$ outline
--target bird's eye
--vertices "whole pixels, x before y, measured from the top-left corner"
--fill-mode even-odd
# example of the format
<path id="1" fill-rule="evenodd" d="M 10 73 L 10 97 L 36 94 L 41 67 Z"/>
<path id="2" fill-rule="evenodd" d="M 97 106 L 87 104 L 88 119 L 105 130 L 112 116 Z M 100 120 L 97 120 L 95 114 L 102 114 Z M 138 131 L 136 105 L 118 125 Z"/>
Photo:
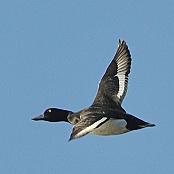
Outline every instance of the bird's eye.
<path id="1" fill-rule="evenodd" d="M 50 109 L 47 111 L 50 113 L 53 111 Z"/>

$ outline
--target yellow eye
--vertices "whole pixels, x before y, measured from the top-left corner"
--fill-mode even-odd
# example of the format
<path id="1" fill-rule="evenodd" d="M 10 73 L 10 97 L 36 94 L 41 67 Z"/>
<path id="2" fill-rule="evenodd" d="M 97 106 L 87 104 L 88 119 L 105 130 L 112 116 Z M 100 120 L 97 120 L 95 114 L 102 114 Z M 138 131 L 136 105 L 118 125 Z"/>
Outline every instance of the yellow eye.
<path id="1" fill-rule="evenodd" d="M 50 109 L 47 111 L 50 113 L 53 111 Z"/>

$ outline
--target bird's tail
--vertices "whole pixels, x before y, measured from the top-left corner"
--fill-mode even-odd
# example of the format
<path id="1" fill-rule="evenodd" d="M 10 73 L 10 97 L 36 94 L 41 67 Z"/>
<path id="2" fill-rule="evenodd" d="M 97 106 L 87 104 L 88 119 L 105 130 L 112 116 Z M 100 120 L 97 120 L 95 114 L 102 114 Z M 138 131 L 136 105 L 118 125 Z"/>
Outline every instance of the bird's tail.
<path id="1" fill-rule="evenodd" d="M 144 128 L 148 127 L 152 127 L 156 125 L 154 124 L 152 124 L 144 121 L 136 117 L 132 116 L 131 115 L 131 119 L 127 120 L 128 124 L 127 123 L 127 128 L 130 130 L 135 130 Z"/>

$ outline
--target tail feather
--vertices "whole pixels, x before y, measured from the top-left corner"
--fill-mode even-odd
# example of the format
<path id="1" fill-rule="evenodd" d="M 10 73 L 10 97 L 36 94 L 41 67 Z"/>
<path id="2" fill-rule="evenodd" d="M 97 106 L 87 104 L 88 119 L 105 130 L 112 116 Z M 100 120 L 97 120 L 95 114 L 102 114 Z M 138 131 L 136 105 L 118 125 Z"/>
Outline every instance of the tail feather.
<path id="1" fill-rule="evenodd" d="M 138 125 L 142 128 L 149 127 L 153 127 L 157 125 L 154 124 L 148 123 L 144 125 Z"/>
<path id="2" fill-rule="evenodd" d="M 141 128 L 152 127 L 156 125 L 154 124 L 152 124 L 144 121 L 140 119 L 130 115 L 129 116 L 128 118 L 130 118 L 126 120 L 128 124 L 127 123 L 127 127 L 126 125 L 127 129 L 132 130 L 143 129 Z"/>

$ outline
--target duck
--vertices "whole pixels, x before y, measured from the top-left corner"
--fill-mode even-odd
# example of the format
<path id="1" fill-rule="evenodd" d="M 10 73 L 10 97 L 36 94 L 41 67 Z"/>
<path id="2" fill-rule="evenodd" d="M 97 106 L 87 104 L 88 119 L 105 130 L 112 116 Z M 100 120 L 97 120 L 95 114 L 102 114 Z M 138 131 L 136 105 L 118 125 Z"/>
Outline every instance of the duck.
<path id="1" fill-rule="evenodd" d="M 77 112 L 74 112 L 67 110 L 55 108 L 49 108 L 45 110 L 43 114 L 42 114 L 31 119 L 35 121 L 42 120 L 50 122 L 60 122 L 62 121 L 67 122 L 73 125 L 72 132 L 68 141 L 82 137 L 90 133 L 103 136 L 117 135 L 144 128 L 156 126 L 152 124 L 127 113 L 121 106 L 123 100 L 126 94 L 128 87 L 128 78 L 130 73 L 131 65 L 132 58 L 128 46 L 124 40 L 120 41 L 119 39 L 117 51 L 115 55 L 105 72 L 102 78 L 99 83 L 97 93 L 92 105 Z"/>

